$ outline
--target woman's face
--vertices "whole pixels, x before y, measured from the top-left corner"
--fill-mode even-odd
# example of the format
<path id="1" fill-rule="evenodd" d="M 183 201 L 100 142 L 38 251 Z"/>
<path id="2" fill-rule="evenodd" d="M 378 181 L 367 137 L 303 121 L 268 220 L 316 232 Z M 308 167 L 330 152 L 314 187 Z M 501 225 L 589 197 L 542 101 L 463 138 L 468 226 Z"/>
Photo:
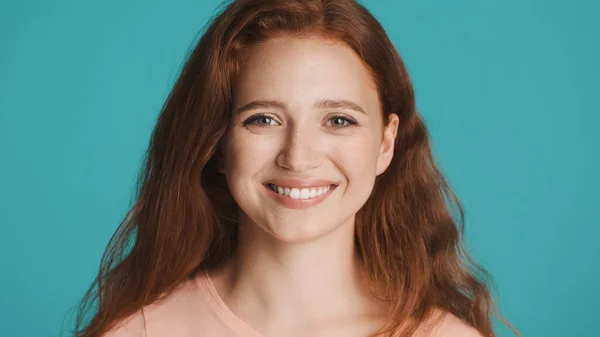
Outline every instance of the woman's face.
<path id="1" fill-rule="evenodd" d="M 354 215 L 365 203 L 373 189 L 375 178 L 386 169 L 392 158 L 394 140 L 398 124 L 397 116 L 392 114 L 385 130 L 376 88 L 360 59 L 349 47 L 326 40 L 279 37 L 252 47 L 247 54 L 234 90 L 234 111 L 230 127 L 222 142 L 223 161 L 220 171 L 226 175 L 229 188 L 240 209 L 240 221 L 252 226 L 257 226 L 277 239 L 285 241 L 305 241 L 326 235 L 341 227 L 354 225 Z"/>

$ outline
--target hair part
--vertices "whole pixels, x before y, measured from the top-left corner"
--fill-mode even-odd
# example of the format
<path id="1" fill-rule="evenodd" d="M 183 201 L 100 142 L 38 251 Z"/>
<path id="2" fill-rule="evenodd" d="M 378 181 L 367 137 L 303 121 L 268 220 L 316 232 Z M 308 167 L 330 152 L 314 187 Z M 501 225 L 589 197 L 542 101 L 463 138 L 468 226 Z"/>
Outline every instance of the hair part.
<path id="1" fill-rule="evenodd" d="M 486 283 L 491 281 L 489 274 L 469 257 L 462 244 L 464 215 L 461 205 L 434 161 L 425 124 L 417 112 L 412 84 L 402 60 L 379 22 L 361 5 L 353 0 L 239 0 L 231 2 L 212 20 L 185 64 L 161 111 L 137 182 L 135 203 L 111 239 L 103 256 L 97 278 L 82 299 L 77 318 L 75 335 L 79 337 L 100 336 L 125 318 L 166 296 L 182 282 L 195 277 L 200 270 L 216 268 L 230 257 L 237 244 L 237 206 L 228 189 L 224 178 L 217 170 L 218 146 L 228 127 L 232 108 L 232 91 L 243 63 L 243 56 L 251 46 L 278 36 L 322 38 L 345 44 L 359 56 L 370 73 L 377 89 L 384 120 L 392 113 L 397 114 L 400 122 L 392 161 L 386 171 L 377 177 L 372 194 L 356 216 L 356 247 L 366 269 L 372 294 L 389 305 L 389 316 L 383 326 L 373 336 L 412 336 L 422 323 L 432 318 L 436 307 L 452 313 L 487 337 L 495 337 L 490 317 L 493 313 L 518 334 L 498 312 Z M 97 308 L 89 322 L 84 319 L 95 303 Z"/>

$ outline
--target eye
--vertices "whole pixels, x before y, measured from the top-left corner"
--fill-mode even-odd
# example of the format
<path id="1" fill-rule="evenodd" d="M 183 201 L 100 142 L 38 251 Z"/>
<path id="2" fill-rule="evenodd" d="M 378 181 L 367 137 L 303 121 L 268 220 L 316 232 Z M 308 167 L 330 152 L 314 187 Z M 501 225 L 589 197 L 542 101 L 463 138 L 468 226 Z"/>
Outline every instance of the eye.
<path id="1" fill-rule="evenodd" d="M 274 125 L 278 124 L 277 123 L 273 118 L 267 115 L 256 115 L 249 118 L 243 122 L 243 125 L 246 126 L 251 125 L 255 125 L 260 127 L 264 127 Z"/>
<path id="2" fill-rule="evenodd" d="M 328 124 L 333 127 L 336 128 L 342 128 L 350 126 L 357 125 L 357 122 L 350 118 L 343 116 L 335 116 L 330 119 L 329 118 Z"/>

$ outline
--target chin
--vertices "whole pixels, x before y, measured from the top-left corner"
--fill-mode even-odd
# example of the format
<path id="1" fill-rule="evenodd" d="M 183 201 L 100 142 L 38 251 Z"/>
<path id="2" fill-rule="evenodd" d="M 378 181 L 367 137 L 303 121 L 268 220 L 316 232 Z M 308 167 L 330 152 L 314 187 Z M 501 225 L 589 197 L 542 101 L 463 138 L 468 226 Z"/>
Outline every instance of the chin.
<path id="1" fill-rule="evenodd" d="M 313 220 L 308 221 L 297 219 L 290 221 L 281 221 L 277 222 L 277 225 L 270 225 L 262 227 L 262 232 L 273 237 L 274 238 L 279 241 L 289 243 L 304 243 L 324 239 L 337 233 L 348 229 L 354 233 L 354 228 L 347 228 L 352 224 L 347 222 L 325 223 L 323 221 Z"/>

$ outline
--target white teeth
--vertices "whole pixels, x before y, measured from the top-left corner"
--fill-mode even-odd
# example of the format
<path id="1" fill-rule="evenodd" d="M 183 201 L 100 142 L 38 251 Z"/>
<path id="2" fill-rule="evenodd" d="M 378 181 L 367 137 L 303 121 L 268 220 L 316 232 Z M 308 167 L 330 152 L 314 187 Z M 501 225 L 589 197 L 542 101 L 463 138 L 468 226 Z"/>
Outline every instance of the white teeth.
<path id="1" fill-rule="evenodd" d="M 310 197 L 310 193 L 311 193 L 309 189 L 304 188 L 300 190 L 300 199 L 308 199 Z"/>
<path id="2" fill-rule="evenodd" d="M 293 199 L 300 199 L 304 200 L 314 198 L 323 194 L 330 190 L 331 186 L 316 188 L 304 188 L 300 189 L 296 188 L 280 187 L 273 184 L 268 184 L 268 187 L 272 190 L 282 195 L 287 196 Z"/>

